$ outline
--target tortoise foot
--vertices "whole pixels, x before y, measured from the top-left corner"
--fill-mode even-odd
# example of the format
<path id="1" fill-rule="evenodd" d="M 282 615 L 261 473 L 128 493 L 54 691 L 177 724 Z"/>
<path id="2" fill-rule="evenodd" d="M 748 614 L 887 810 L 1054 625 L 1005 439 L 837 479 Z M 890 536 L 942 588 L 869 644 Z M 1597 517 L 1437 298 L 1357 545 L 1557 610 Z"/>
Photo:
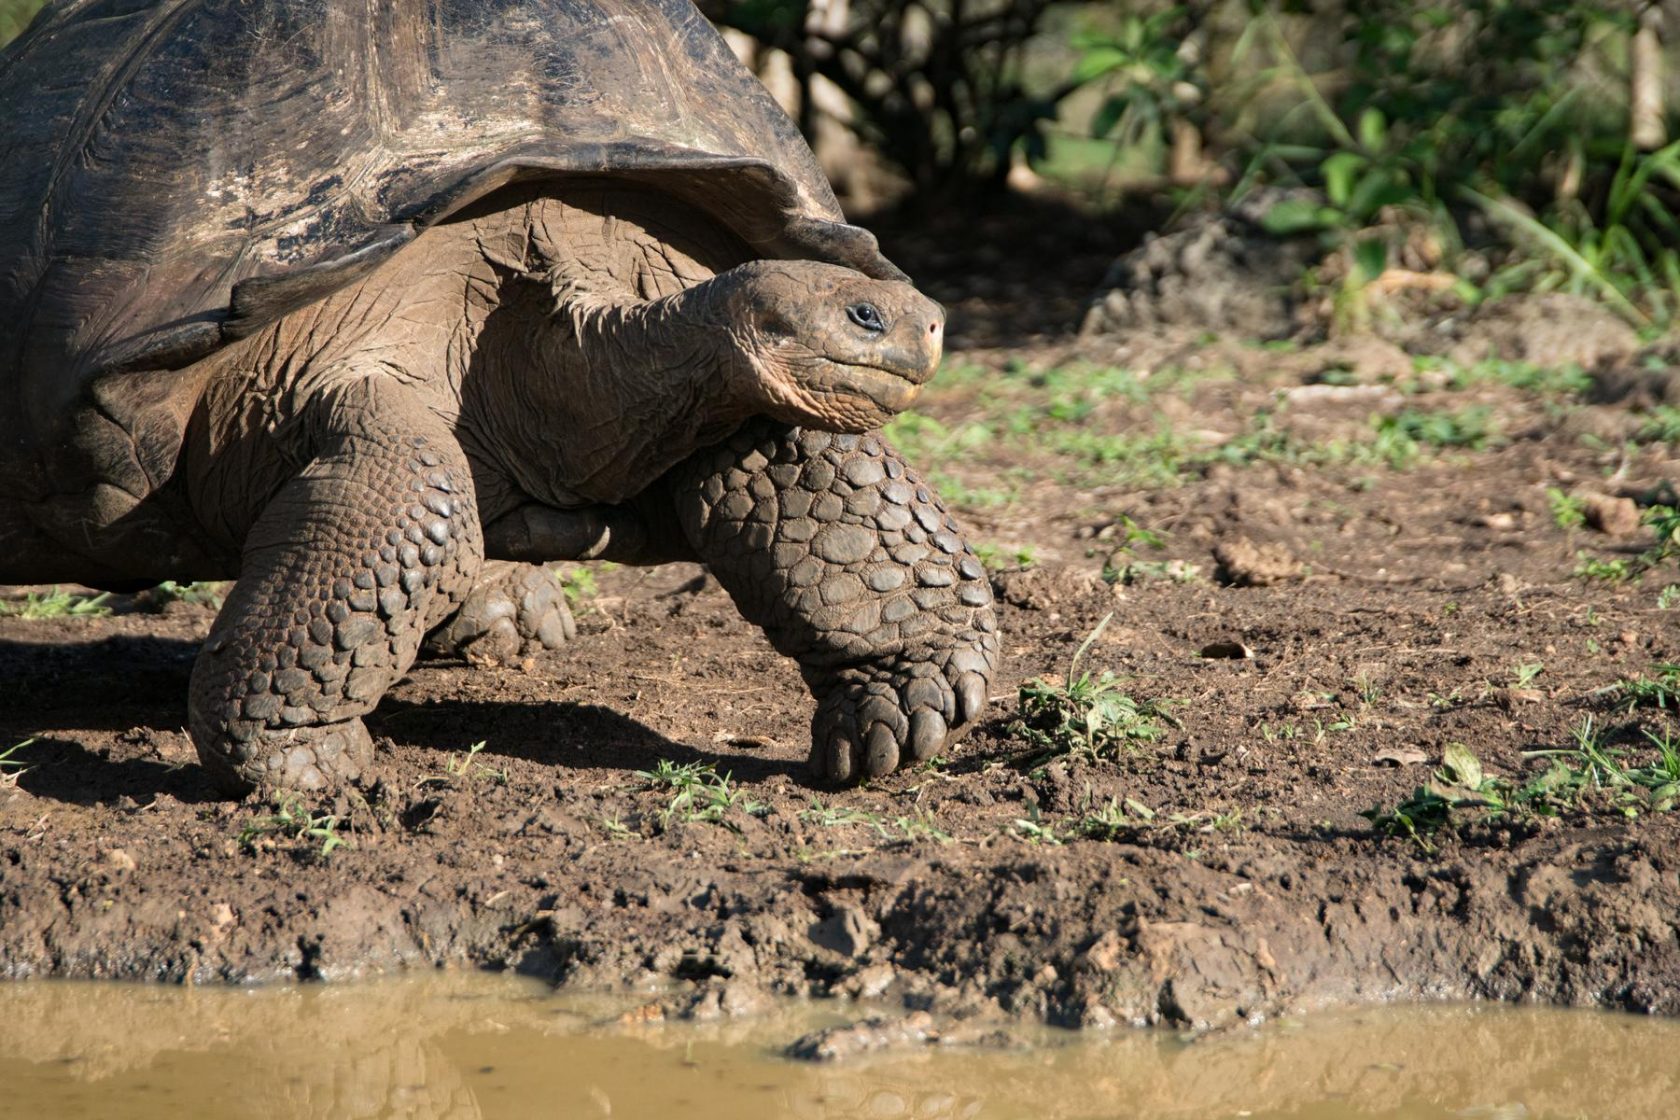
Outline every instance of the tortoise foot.
<path id="1" fill-rule="evenodd" d="M 335 723 L 291 728 L 255 730 L 246 738 L 215 745 L 221 749 L 200 751 L 202 761 L 223 793 L 233 796 L 266 791 L 333 792 L 355 784 L 371 771 L 374 743 L 361 718 Z"/>
<path id="2" fill-rule="evenodd" d="M 557 649 L 576 636 L 575 625 L 560 584 L 547 569 L 536 565 L 488 561 L 455 614 L 428 636 L 425 647 L 432 655 L 458 657 L 477 665 L 509 664 L 540 651 Z"/>
<path id="3" fill-rule="evenodd" d="M 812 724 L 811 768 L 818 779 L 836 783 L 854 782 L 887 774 L 937 755 L 964 736 L 983 712 L 998 649 L 994 635 L 972 635 L 974 642 L 918 659 L 903 657 L 869 666 L 848 668 L 811 683 L 819 702 Z"/>

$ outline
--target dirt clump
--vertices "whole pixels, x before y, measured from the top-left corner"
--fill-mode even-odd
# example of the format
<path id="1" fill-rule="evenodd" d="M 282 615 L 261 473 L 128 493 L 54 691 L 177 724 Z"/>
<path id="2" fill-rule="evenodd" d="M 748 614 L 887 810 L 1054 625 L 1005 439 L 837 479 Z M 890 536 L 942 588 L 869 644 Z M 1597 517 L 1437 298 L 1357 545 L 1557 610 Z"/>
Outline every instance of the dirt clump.
<path id="1" fill-rule="evenodd" d="M 1288 337 L 1295 329 L 1304 301 L 1300 277 L 1321 252 L 1313 238 L 1271 236 L 1259 224 L 1262 207 L 1198 216 L 1177 231 L 1147 236 L 1141 246 L 1119 257 L 1105 275 L 1083 319 L 1080 333 L 1088 337 L 1164 328 L 1180 328 L 1264 339 Z"/>
<path id="2" fill-rule="evenodd" d="M 1217 578 L 1224 583 L 1240 587 L 1262 587 L 1300 577 L 1304 566 L 1283 545 L 1273 542 L 1259 545 L 1243 535 L 1219 543 L 1212 554 L 1217 564 Z"/>

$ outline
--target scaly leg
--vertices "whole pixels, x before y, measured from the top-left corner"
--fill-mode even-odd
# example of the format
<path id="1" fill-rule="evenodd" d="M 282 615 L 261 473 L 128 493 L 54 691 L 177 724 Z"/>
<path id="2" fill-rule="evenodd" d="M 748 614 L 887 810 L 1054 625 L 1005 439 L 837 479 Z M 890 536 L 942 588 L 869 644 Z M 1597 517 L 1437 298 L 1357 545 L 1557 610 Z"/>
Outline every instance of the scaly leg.
<path id="1" fill-rule="evenodd" d="M 473 584 L 483 553 L 468 462 L 449 429 L 398 383 L 366 379 L 327 390 L 312 406 L 307 419 L 316 457 L 272 499 L 246 536 L 241 575 L 218 616 L 192 673 L 191 728 L 201 759 L 218 783 L 236 794 L 253 786 L 317 790 L 357 779 L 371 762 L 372 743 L 361 719 L 412 663 L 425 633 L 451 613 Z"/>
<path id="2" fill-rule="evenodd" d="M 653 531 L 640 511 L 632 506 L 597 506 L 563 510 L 526 502 L 484 527 L 485 564 L 457 612 L 429 635 L 424 648 L 442 656 L 459 656 L 473 663 L 507 663 L 542 649 L 557 649 L 576 636 L 575 624 L 560 587 L 544 563 L 600 559 L 641 566 L 695 557 L 679 530 Z M 661 523 L 669 520 L 669 509 L 659 510 Z"/>
<path id="3" fill-rule="evenodd" d="M 666 477 L 686 535 L 748 619 L 763 628 L 776 649 L 797 659 L 818 704 L 812 727 L 812 765 L 820 778 L 852 782 L 930 757 L 962 735 L 981 714 L 998 654 L 996 621 L 986 573 L 937 497 L 878 434 L 841 435 L 756 421 L 723 446 L 699 453 Z"/>
<path id="4" fill-rule="evenodd" d="M 475 665 L 511 664 L 522 656 L 559 648 L 574 637 L 577 631 L 562 588 L 551 572 L 543 566 L 499 561 L 487 561 L 457 611 L 425 639 L 426 651 L 443 656 L 458 656 Z"/>

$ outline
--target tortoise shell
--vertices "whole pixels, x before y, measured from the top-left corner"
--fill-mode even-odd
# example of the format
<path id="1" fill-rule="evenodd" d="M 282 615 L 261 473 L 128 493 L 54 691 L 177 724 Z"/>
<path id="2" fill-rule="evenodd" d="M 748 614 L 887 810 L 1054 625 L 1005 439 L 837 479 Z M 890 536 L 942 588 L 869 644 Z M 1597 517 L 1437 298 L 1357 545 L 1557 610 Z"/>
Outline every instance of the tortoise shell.
<path id="1" fill-rule="evenodd" d="M 713 216 L 761 256 L 823 259 L 879 277 L 900 277 L 868 233 L 844 223 L 833 194 L 794 125 L 688 0 L 68 0 L 50 7 L 0 57 L 0 101 L 7 124 L 0 138 L 0 417 L 10 415 L 19 444 L 45 437 L 92 380 L 111 372 L 178 369 L 288 312 L 358 280 L 445 217 L 512 181 L 551 176 L 627 177 L 650 184 Z"/>

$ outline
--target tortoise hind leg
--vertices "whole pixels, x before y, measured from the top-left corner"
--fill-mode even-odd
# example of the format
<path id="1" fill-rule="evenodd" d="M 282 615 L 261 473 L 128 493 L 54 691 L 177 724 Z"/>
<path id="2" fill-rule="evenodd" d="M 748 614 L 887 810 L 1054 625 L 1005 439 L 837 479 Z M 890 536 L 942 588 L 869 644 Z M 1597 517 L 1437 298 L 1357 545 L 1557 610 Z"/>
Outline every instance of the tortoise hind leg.
<path id="1" fill-rule="evenodd" d="M 398 384 L 364 380 L 328 390 L 310 406 L 315 458 L 272 499 L 247 535 L 240 578 L 229 595 L 195 664 L 191 689 L 191 730 L 202 761 L 220 785 L 235 794 L 257 787 L 325 789 L 360 778 L 372 759 L 372 744 L 361 719 L 413 662 L 425 632 L 451 613 L 473 583 L 483 553 L 467 460 L 448 428 Z"/>
<path id="2" fill-rule="evenodd" d="M 459 657 L 473 664 L 509 664 L 539 651 L 558 649 L 576 636 L 575 624 L 559 582 L 550 570 L 539 565 L 487 560 L 455 613 L 426 637 L 425 648 L 430 655 Z"/>
<path id="3" fill-rule="evenodd" d="M 562 589 L 545 563 L 602 559 L 635 566 L 696 559 L 689 543 L 671 522 L 669 506 L 657 504 L 652 521 L 635 504 L 562 509 L 526 502 L 484 527 L 485 563 L 457 612 L 427 637 L 426 651 L 439 656 L 456 656 L 477 664 L 508 663 L 543 649 L 554 650 L 575 638 L 576 628 Z"/>

